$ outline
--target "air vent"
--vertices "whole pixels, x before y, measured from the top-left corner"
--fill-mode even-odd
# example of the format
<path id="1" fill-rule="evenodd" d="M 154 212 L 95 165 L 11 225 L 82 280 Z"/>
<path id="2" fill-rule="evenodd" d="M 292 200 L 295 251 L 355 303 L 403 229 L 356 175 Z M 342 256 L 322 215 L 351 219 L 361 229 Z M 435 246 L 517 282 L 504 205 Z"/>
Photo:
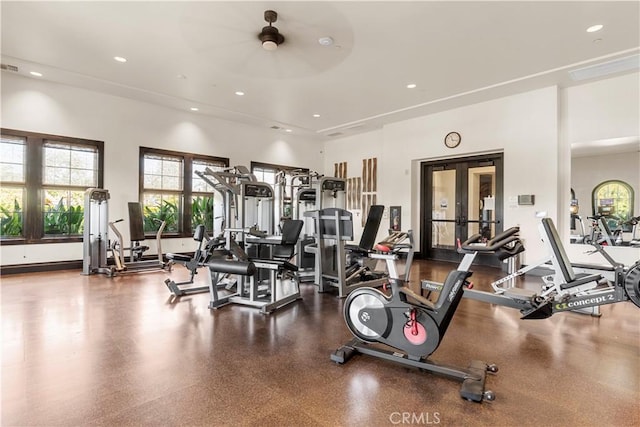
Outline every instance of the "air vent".
<path id="1" fill-rule="evenodd" d="M 640 66 L 640 55 L 633 55 L 631 56 L 617 59 L 603 63 L 593 65 L 569 71 L 570 77 L 575 81 L 580 81 L 593 78 L 600 77 L 624 71 L 637 70 Z"/>
<path id="2" fill-rule="evenodd" d="M 14 72 L 18 72 L 18 67 L 13 65 L 5 64 L 0 64 L 0 69 Z"/>
<path id="3" fill-rule="evenodd" d="M 329 134 L 326 136 L 333 137 L 339 136 L 343 134 L 342 132 L 336 132 Z"/>

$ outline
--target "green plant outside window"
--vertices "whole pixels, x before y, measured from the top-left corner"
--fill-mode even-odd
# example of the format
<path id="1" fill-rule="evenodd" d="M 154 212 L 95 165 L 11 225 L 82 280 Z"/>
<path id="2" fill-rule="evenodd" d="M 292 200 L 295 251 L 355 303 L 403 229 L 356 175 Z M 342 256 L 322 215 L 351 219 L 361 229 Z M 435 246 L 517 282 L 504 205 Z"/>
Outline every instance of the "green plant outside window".
<path id="1" fill-rule="evenodd" d="M 145 233 L 156 232 L 159 228 L 162 221 L 166 221 L 165 232 L 179 232 L 180 195 L 171 194 L 145 193 L 143 202 L 144 210 L 144 229 Z"/>
<path id="2" fill-rule="evenodd" d="M 83 205 L 84 191 L 77 191 L 50 189 L 45 191 L 44 211 L 43 213 L 44 223 L 44 232 L 45 236 L 52 236 L 65 235 L 70 236 L 81 235 L 83 232 L 83 224 L 84 216 Z"/>
<path id="3" fill-rule="evenodd" d="M 0 237 L 5 238 L 10 238 L 21 237 L 23 234 L 23 212 L 21 207 L 23 204 L 23 189 L 19 188 L 17 189 L 7 188 L 3 187 L 0 191 Z"/>
<path id="4" fill-rule="evenodd" d="M 194 231 L 197 225 L 204 224 L 207 230 L 211 233 L 214 222 L 214 212 L 213 208 L 214 204 L 214 197 L 208 197 L 201 196 L 192 198 L 192 217 L 191 226 Z"/>

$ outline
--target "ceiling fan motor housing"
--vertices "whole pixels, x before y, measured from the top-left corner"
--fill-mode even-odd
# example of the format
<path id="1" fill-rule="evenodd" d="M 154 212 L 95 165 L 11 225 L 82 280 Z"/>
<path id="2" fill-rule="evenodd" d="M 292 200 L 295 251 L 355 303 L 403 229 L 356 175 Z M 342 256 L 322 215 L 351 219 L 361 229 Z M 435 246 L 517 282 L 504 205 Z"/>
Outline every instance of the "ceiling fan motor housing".
<path id="1" fill-rule="evenodd" d="M 259 36 L 260 39 L 263 43 L 267 41 L 271 41 L 279 45 L 284 42 L 284 38 L 279 32 L 277 28 L 272 26 L 264 26 Z"/>
<path id="2" fill-rule="evenodd" d="M 258 37 L 263 44 L 270 42 L 280 45 L 284 42 L 284 36 L 280 34 L 278 29 L 270 24 L 277 21 L 277 12 L 270 10 L 264 11 L 264 18 L 270 25 L 263 27 Z"/>

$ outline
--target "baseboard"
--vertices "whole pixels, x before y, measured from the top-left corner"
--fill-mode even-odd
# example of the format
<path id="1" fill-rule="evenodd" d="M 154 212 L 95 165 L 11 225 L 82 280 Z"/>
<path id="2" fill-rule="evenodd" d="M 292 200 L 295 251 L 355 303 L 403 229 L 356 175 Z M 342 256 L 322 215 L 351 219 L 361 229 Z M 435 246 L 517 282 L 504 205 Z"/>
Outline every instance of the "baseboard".
<path id="1" fill-rule="evenodd" d="M 83 260 L 69 260 L 71 261 L 48 262 L 42 263 L 20 264 L 0 266 L 0 276 L 5 275 L 38 272 L 54 271 L 74 269 L 83 269 Z M 143 256 L 142 260 L 150 260 L 157 259 L 156 255 Z M 113 259 L 109 257 L 108 262 L 109 266 L 113 264 Z M 180 254 L 192 255 L 192 252 L 186 252 Z"/>
<path id="2" fill-rule="evenodd" d="M 41 263 L 23 264 L 0 266 L 0 276 L 25 273 L 42 272 L 75 269 L 82 269 L 83 265 L 83 260 L 74 260 L 72 261 L 65 261 Z"/>

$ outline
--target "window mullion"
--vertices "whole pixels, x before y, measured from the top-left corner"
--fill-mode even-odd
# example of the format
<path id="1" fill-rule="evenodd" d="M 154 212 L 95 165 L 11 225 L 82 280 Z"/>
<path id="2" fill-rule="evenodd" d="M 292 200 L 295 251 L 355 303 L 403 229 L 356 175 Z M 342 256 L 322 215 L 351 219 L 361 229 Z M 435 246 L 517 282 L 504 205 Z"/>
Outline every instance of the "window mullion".
<path id="1" fill-rule="evenodd" d="M 193 157 L 186 155 L 183 159 L 183 189 L 182 200 L 183 206 L 182 213 L 180 213 L 180 221 L 182 225 L 182 235 L 186 236 L 190 236 L 192 232 L 191 220 L 192 216 L 192 193 Z"/>
<path id="2" fill-rule="evenodd" d="M 42 178 L 43 167 L 42 162 L 43 160 L 42 151 L 44 139 L 30 136 L 27 141 L 26 189 L 27 195 L 25 222 L 25 239 L 28 241 L 38 240 L 42 238 L 44 234 L 42 194 Z"/>

